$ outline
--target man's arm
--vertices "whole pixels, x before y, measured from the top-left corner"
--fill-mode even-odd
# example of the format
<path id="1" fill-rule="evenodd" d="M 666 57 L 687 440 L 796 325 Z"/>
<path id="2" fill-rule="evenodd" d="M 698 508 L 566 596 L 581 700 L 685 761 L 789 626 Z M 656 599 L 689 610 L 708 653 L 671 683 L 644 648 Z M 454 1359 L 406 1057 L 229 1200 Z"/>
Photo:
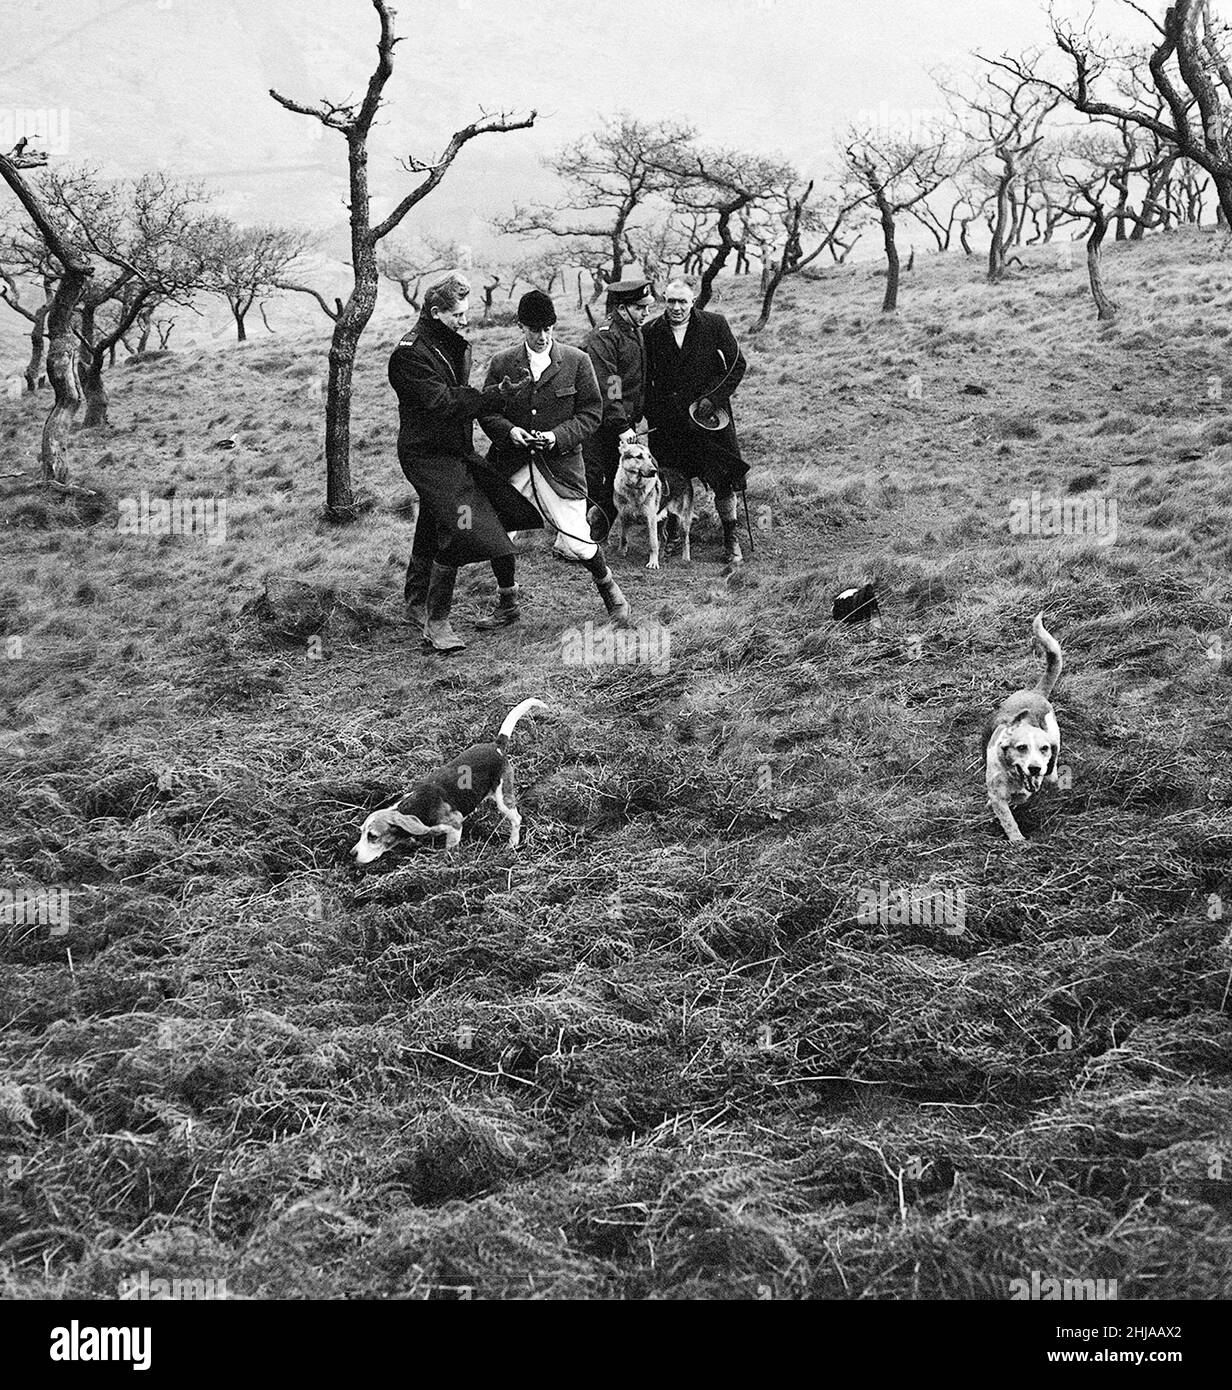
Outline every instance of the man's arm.
<path id="1" fill-rule="evenodd" d="M 500 410 L 490 411 L 486 410 L 478 416 L 478 423 L 486 435 L 497 445 L 504 445 L 508 443 L 510 434 L 515 425 Z M 500 380 L 506 373 L 498 366 L 505 354 L 499 352 L 491 359 L 484 383 L 485 392 L 494 387 L 499 388 Z"/>
<path id="2" fill-rule="evenodd" d="M 587 355 L 583 354 L 578 362 L 575 377 L 576 392 L 573 417 L 552 429 L 556 449 L 562 453 L 569 453 L 598 429 L 603 417 L 603 400 L 591 360 Z"/>
<path id="3" fill-rule="evenodd" d="M 587 340 L 587 352 L 591 361 L 602 400 L 602 424 L 623 431 L 635 428 L 637 422 L 629 420 L 623 397 L 623 381 L 618 359 L 619 345 L 618 335 L 611 331 L 596 330 Z"/>
<path id="4" fill-rule="evenodd" d="M 745 375 L 747 368 L 747 361 L 737 343 L 728 321 L 722 314 L 714 313 L 713 317 L 718 341 L 718 349 L 722 354 L 726 364 L 715 378 L 713 388 L 704 394 L 713 402 L 726 406 Z M 730 375 L 725 375 L 730 368 Z"/>
<path id="5" fill-rule="evenodd" d="M 466 385 L 454 385 L 443 381 L 416 351 L 409 346 L 396 349 L 390 359 L 388 375 L 400 401 L 425 414 L 435 415 L 446 421 L 463 421 L 475 419 L 479 415 L 501 407 L 503 403 L 526 393 L 531 382 L 530 374 L 512 390 L 506 390 L 507 377 L 497 384 L 481 391 Z"/>
<path id="6" fill-rule="evenodd" d="M 501 397 L 499 387 L 483 392 L 469 386 L 451 385 L 442 380 L 413 348 L 396 348 L 390 360 L 388 377 L 401 402 L 407 403 L 415 410 L 447 420 L 466 420 L 475 418 L 482 410 L 488 410 L 500 405 Z"/>

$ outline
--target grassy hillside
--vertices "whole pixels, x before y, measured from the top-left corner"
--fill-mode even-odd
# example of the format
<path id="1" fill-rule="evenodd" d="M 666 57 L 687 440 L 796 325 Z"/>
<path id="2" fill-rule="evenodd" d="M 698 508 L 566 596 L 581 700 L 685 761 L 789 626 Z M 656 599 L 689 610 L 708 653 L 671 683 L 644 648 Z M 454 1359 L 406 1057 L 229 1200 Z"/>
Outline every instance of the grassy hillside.
<path id="1" fill-rule="evenodd" d="M 354 469 L 373 506 L 351 529 L 321 524 L 320 336 L 150 358 L 114 372 L 114 430 L 75 437 L 76 480 L 99 495 L 49 499 L 25 476 L 0 482 L 3 535 L 0 857 L 4 884 L 71 889 L 71 925 L 7 928 L 0 995 L 0 1295 L 114 1294 L 125 1275 L 224 1279 L 232 1296 L 589 1297 L 1007 1297 L 1016 1277 L 1116 1278 L 1121 1299 L 1225 1295 L 1232 1275 L 1232 917 L 1232 322 L 1228 242 L 1180 235 L 1108 250 L 1107 282 L 1125 310 L 1115 327 L 1097 328 L 1081 268 L 1043 250 L 1011 284 L 989 288 L 963 257 L 918 261 L 894 319 L 877 314 L 882 284 L 867 265 L 786 287 L 738 399 L 758 553 L 729 583 L 720 576 L 718 523 L 698 522 L 692 566 L 646 571 L 641 537 L 616 568 L 642 624 L 664 624 L 671 646 L 654 664 L 569 665 L 560 635 L 603 616 L 587 577 L 531 543 L 520 565 L 527 621 L 448 660 L 427 657 L 400 620 L 410 495 L 394 460 L 396 411 L 383 371 L 395 334 L 367 340 L 357 387 Z M 495 810 L 477 813 L 452 857 L 431 846 L 357 872 L 345 855 L 365 814 L 531 694 L 551 703 L 514 736 L 525 842 L 512 854 Z M 1035 679 L 1029 621 L 1040 608 L 1067 651 L 1058 705 L 1066 782 L 1022 814 L 1028 846 L 1011 849 L 984 804 L 977 731 L 1004 692 Z M 117 534 L 121 505 L 141 493 L 227 499 L 225 541 Z M 1116 535 L 1015 535 L 1010 522 L 1033 496 L 1099 502 Z M 0 474 L 32 467 L 45 400 L 0 402 Z M 833 625 L 832 594 L 870 576 L 883 594 L 881 632 Z M 861 908 L 901 892 L 962 907 L 939 925 Z M 475 566 L 459 585 L 462 616 L 489 603 L 491 573 Z M 756 287 L 736 283 L 720 307 L 745 326 Z M 477 334 L 477 365 L 513 333 Z"/>

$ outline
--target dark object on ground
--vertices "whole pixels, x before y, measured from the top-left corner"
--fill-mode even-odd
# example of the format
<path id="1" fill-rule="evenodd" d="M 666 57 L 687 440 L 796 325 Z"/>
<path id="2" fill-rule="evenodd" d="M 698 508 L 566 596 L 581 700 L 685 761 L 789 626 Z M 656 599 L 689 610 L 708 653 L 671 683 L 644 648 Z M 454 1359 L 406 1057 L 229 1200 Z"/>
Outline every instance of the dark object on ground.
<path id="1" fill-rule="evenodd" d="M 847 588 L 835 596 L 833 607 L 833 620 L 853 624 L 875 620 L 879 623 L 880 614 L 875 589 L 871 583 L 862 586 Z"/>

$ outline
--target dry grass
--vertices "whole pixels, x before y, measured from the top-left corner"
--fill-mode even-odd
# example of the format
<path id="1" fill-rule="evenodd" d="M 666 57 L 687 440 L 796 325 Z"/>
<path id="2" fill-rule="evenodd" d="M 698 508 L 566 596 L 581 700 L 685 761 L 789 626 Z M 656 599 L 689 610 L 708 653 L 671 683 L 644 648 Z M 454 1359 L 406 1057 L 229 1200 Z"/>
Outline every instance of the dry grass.
<path id="1" fill-rule="evenodd" d="M 224 1278 L 233 1294 L 548 1297 L 995 1297 L 1029 1274 L 1118 1279 L 1121 1297 L 1221 1297 L 1232 1273 L 1224 1167 L 1232 1163 L 1228 916 L 1232 893 L 1232 664 L 1205 655 L 1232 612 L 1232 423 L 1212 384 L 1228 361 L 1227 250 L 1211 236 L 1110 247 L 1106 275 L 1125 312 L 1113 329 L 1096 328 L 1080 275 L 1040 253 L 1012 283 L 992 290 L 963 258 L 917 260 L 897 319 L 881 320 L 872 270 L 853 266 L 786 288 L 739 399 L 759 554 L 733 583 L 719 577 L 716 525 L 698 522 L 693 571 L 617 562 L 638 614 L 671 634 L 666 666 L 565 666 L 559 632 L 602 617 L 586 578 L 532 548 L 522 564 L 528 621 L 444 664 L 424 658 L 397 619 L 409 530 L 380 334 L 367 343 L 357 384 L 355 471 L 372 507 L 352 529 L 319 522 L 318 340 L 278 340 L 182 360 L 175 352 L 114 373 L 114 430 L 75 441 L 77 476 L 100 496 L 54 500 L 10 479 L 0 500 L 7 556 L 0 638 L 21 637 L 21 658 L 1 663 L 0 847 L 7 883 L 72 887 L 71 932 L 9 929 L 0 988 L 1 1293 L 111 1295 L 123 1274 Z M 443 755 L 488 732 L 528 693 L 550 701 L 514 738 L 527 839 L 511 854 L 496 814 L 478 814 L 454 857 L 428 848 L 357 874 L 344 855 L 363 816 Z M 1042 606 L 1068 654 L 1059 703 L 1070 784 L 1023 815 L 1030 847 L 1012 854 L 982 804 L 976 737 L 987 709 L 1033 673 L 1028 620 Z M 141 490 L 228 498 L 227 542 L 116 535 L 117 506 Z M 1010 502 L 1030 495 L 1115 499 L 1117 538 L 1012 536 Z M 883 883 L 963 894 L 962 930 L 860 915 L 861 896 Z M 31 465 L 42 401 L 0 404 L 0 472 Z M 881 634 L 834 627 L 831 594 L 866 576 L 883 592 Z M 488 600 L 492 577 L 477 567 L 459 585 L 463 610 Z M 721 306 L 742 326 L 755 294 L 738 283 Z M 477 361 L 509 336 L 480 334 Z"/>

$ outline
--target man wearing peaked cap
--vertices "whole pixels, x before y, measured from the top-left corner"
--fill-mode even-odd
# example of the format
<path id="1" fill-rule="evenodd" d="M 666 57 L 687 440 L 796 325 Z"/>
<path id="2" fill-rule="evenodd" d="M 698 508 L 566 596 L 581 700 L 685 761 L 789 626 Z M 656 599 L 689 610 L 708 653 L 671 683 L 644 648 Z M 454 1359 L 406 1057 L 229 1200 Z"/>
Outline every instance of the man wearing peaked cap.
<path id="1" fill-rule="evenodd" d="M 618 465 L 621 440 L 635 439 L 643 411 L 647 362 L 641 328 L 654 301 L 653 286 L 645 278 L 611 282 L 607 285 L 606 321 L 592 330 L 583 345 L 592 362 L 603 399 L 603 421 L 584 447 L 587 492 L 592 503 L 588 516 L 591 535 L 598 543 L 605 539 L 615 516 L 613 488 Z"/>

